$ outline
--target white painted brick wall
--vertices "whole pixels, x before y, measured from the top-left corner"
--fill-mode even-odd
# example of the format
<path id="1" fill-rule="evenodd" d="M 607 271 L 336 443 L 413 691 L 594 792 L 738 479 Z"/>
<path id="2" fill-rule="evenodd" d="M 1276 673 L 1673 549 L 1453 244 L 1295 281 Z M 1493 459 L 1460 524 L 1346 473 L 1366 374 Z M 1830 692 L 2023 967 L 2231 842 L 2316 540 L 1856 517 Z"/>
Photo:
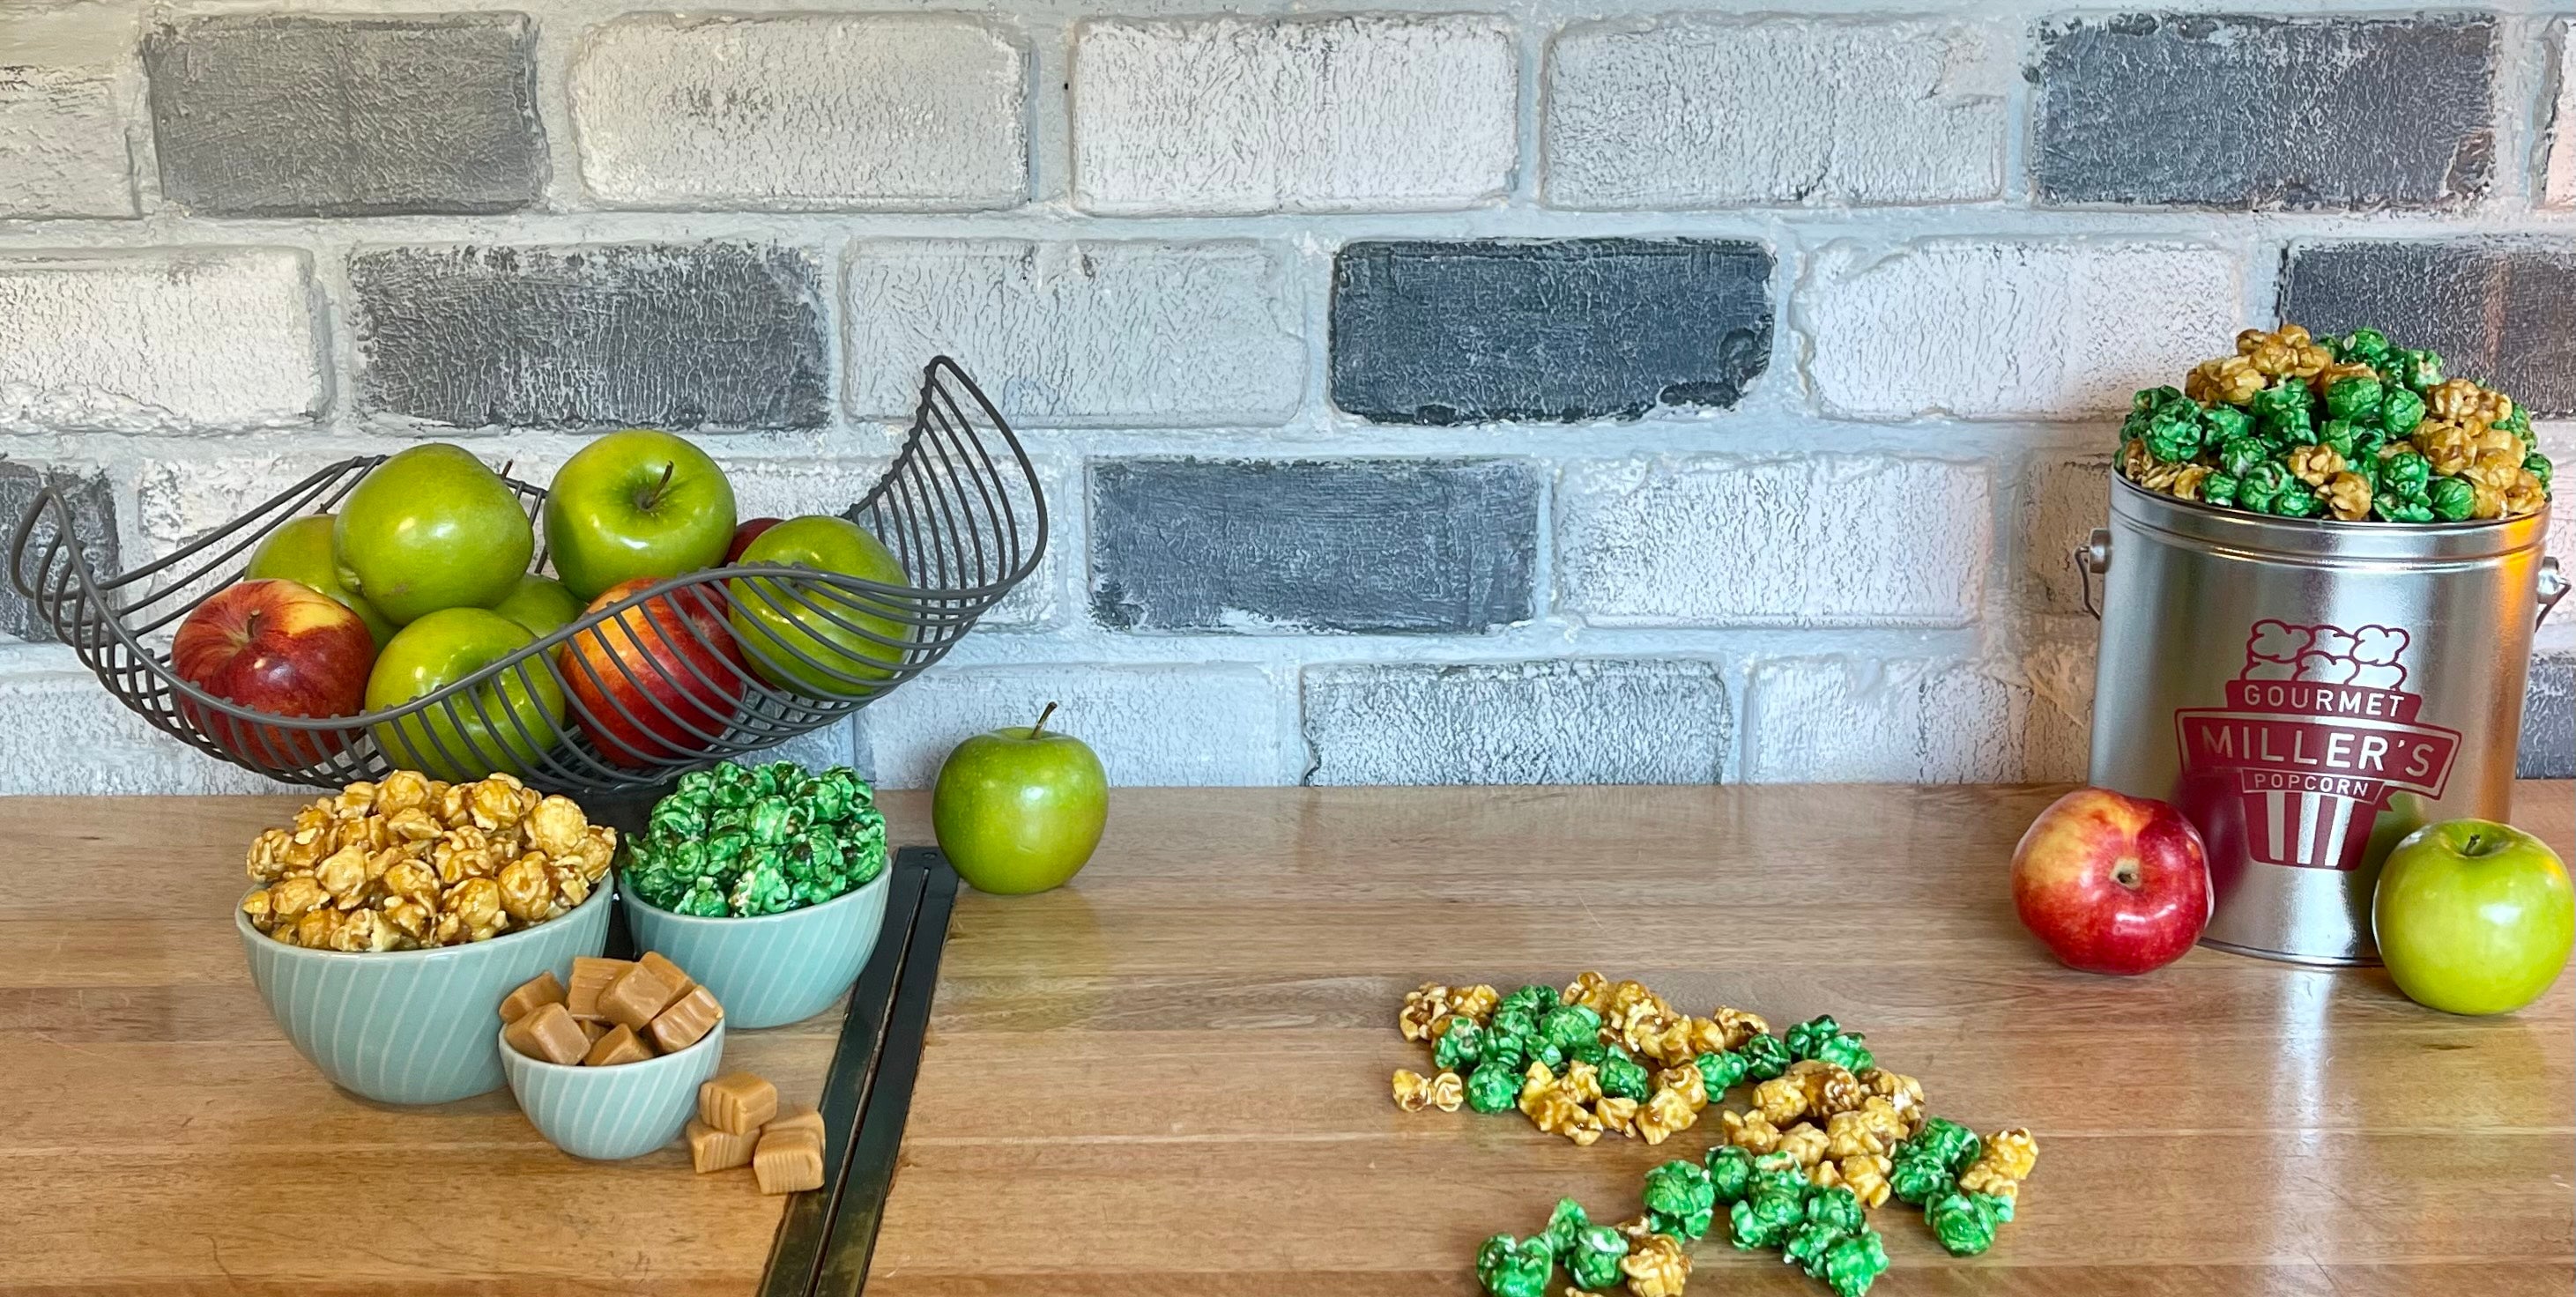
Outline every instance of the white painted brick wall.
<path id="1" fill-rule="evenodd" d="M 41 7 L 0 8 L 0 218 L 131 217 L 138 214 L 127 138 L 142 90 L 132 71 L 131 45 L 137 25 L 135 6 L 115 3 L 78 3 Z"/>
<path id="2" fill-rule="evenodd" d="M 94 676 L 50 652 L 39 655 L 23 647 L 0 650 L 0 734 L 0 790 L 13 794 L 200 794 L 280 791 L 279 785 L 237 767 L 212 760 L 158 731 L 107 693 Z"/>
<path id="3" fill-rule="evenodd" d="M 1986 200 L 2001 194 L 2006 96 L 2017 68 L 2008 32 L 1967 24 L 1786 19 L 1739 20 L 1679 15 L 1653 20 L 1622 20 L 1571 27 L 1550 44 L 1544 133 L 1545 197 L 1551 205 L 1601 209 L 1687 208 L 1749 204 L 1872 205 Z"/>
<path id="4" fill-rule="evenodd" d="M 2177 381 L 2192 364 L 2224 348 L 2244 321 L 2237 257 L 2217 247 L 2186 244 L 1938 239 L 1889 246 L 1839 240 L 1815 254 L 1791 317 L 1800 331 L 1808 381 L 1828 412 L 1859 418 L 1902 418 L 1941 413 L 1966 418 L 2045 418 L 2095 416 L 2123 410 L 2135 388 Z"/>
<path id="5" fill-rule="evenodd" d="M 1725 778 L 1733 756 L 1733 727 L 1723 666 L 1709 660 L 1573 660 L 1488 664 L 1366 664 L 1309 668 L 1301 681 L 1309 784 L 1710 784 Z"/>
<path id="6" fill-rule="evenodd" d="M 1194 244 L 921 240 L 862 243 L 851 252 L 846 295 L 849 401 L 855 411 L 886 417 L 909 417 L 918 394 L 920 363 L 935 353 L 965 358 L 1007 418 L 1034 425 L 1279 423 L 1293 413 L 1303 393 L 1306 369 L 1297 299 L 1281 249 L 1241 242 Z"/>
<path id="7" fill-rule="evenodd" d="M 268 250 L 208 250 L 187 252 L 26 257 L 0 256 L 0 430 L 214 430 L 286 425 L 305 421 L 322 404 L 321 355 L 313 321 L 306 260 L 300 253 Z"/>
<path id="8" fill-rule="evenodd" d="M 1466 207 L 1501 197 L 1515 165 L 1517 57 L 1513 29 L 1499 18 L 1378 15 L 1306 19 L 1213 19 L 1183 22 L 1085 22 L 1076 31 L 1071 90 L 1075 204 L 1086 211 L 1122 214 L 1434 209 Z"/>
<path id="9" fill-rule="evenodd" d="M 580 138 L 582 178 L 593 197 L 616 206 L 952 210 L 1013 206 L 1026 195 L 1023 49 L 1010 35 L 978 19 L 927 15 L 700 19 L 653 15 L 620 20 L 590 31 L 572 67 L 570 93 Z"/>
<path id="10" fill-rule="evenodd" d="M 2576 206 L 2576 75 L 2576 42 L 2570 42 L 2570 22 L 2562 19 L 2552 25 L 2549 44 L 2556 95 L 2545 124 L 2548 134 L 2541 181 L 2541 202 L 2550 207 Z"/>
<path id="11" fill-rule="evenodd" d="M 1992 540 L 1989 474 L 1984 465 L 1914 457 L 1817 455 L 1771 458 L 1724 456 L 1581 462 L 1564 468 L 1557 495 L 1559 594 L 1564 609 L 1601 626 L 1958 626 L 1975 618 Z"/>
<path id="12" fill-rule="evenodd" d="M 1837 655 L 1774 659 L 1756 663 L 1747 687 L 1745 779 L 1750 782 L 1982 782 L 2081 778 L 2085 762 L 2082 746 L 2086 709 L 2070 712 L 2062 690 L 2040 691 L 2024 678 L 2022 663 L 1880 659 Z M 2089 659 L 2081 675 L 2090 684 Z"/>
<path id="13" fill-rule="evenodd" d="M 2092 529 L 2107 526 L 2110 464 L 2108 453 L 2086 451 L 2070 453 L 2043 452 L 2034 456 L 2026 469 L 2015 508 L 2018 523 L 2019 591 L 2023 606 L 2038 612 L 2083 615 L 2082 587 L 2071 557 L 2074 548 L 2087 542 Z"/>
<path id="14" fill-rule="evenodd" d="M 1048 727 L 1081 738 L 1098 753 L 1113 786 L 1262 785 L 1282 782 L 1280 754 L 1283 689 L 1266 671 L 1247 665 L 1107 666 L 943 667 L 916 678 L 860 714 L 860 727 L 881 783 L 894 788 L 930 787 L 946 754 L 962 739 L 997 727 L 1030 725 L 1049 700 L 1062 704 Z"/>

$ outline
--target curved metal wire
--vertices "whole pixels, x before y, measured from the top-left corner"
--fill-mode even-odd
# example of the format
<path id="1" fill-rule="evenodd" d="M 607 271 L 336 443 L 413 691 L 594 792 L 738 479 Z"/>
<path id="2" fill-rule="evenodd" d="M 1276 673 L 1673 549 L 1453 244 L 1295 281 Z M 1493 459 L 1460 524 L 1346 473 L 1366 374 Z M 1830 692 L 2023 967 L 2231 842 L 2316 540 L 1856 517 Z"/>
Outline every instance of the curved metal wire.
<path id="1" fill-rule="evenodd" d="M 206 595 L 238 579 L 258 543 L 291 519 L 330 511 L 383 456 L 353 458 L 323 469 L 172 554 L 112 578 L 93 572 L 75 543 L 69 503 L 48 486 L 9 536 L 10 581 L 119 700 L 158 728 L 211 755 L 284 781 L 331 787 L 410 765 L 449 779 L 507 769 L 540 789 L 578 794 L 647 790 L 717 760 L 745 754 L 830 723 L 874 701 L 939 659 L 1041 562 L 1048 532 L 1046 503 L 1027 452 L 984 394 L 947 356 L 926 365 L 915 420 L 891 467 L 844 516 L 876 536 L 898 559 L 906 578 L 898 585 L 791 566 L 733 566 L 672 577 L 585 616 L 439 689 L 399 706 L 345 717 L 303 718 L 266 714 L 217 697 L 177 676 L 160 641 Z M 527 483 L 506 479 L 536 522 L 545 492 Z"/>

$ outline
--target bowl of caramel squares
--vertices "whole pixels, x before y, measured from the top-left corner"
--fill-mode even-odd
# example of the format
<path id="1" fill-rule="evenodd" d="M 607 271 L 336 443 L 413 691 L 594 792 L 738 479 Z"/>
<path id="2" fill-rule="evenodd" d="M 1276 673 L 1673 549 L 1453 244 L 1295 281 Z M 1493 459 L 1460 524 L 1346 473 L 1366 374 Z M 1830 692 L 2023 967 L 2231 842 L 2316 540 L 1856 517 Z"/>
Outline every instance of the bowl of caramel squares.
<path id="1" fill-rule="evenodd" d="M 568 984 L 548 972 L 514 989 L 500 1003 L 499 1047 L 508 1082 L 523 1111 L 541 1135 L 567 1154 L 591 1160 L 624 1160 L 660 1149 L 679 1137 L 697 1109 L 700 1086 L 716 1073 L 723 1051 L 724 1011 L 712 992 L 659 952 L 632 961 L 590 957 L 575 959 Z"/>
<path id="2" fill-rule="evenodd" d="M 357 782 L 298 809 L 291 824 L 259 833 L 250 846 L 247 867 L 253 886 L 234 914 L 255 984 L 276 1021 L 298 1050 L 334 1083 L 369 1099 L 401 1105 L 447 1102 L 500 1089 L 505 1081 L 489 1014 L 510 989 L 542 974 L 570 978 L 576 958 L 600 954 L 606 943 L 611 905 L 606 879 L 618 845 L 615 829 L 597 825 L 569 798 L 541 795 L 506 774 L 456 784 L 400 770 L 377 782 Z"/>

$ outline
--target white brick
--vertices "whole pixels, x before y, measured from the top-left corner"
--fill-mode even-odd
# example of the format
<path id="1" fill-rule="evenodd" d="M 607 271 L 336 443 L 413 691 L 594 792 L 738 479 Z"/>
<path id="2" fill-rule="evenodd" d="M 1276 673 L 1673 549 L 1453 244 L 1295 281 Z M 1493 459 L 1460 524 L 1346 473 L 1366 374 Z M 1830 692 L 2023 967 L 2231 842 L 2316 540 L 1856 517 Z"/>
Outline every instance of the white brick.
<path id="1" fill-rule="evenodd" d="M 2038 664 L 2039 686 L 2022 664 L 1877 660 L 1838 656 L 1775 659 L 1756 663 L 1747 691 L 1745 778 L 1748 782 L 2004 782 L 2081 779 L 2084 765 L 2084 718 L 2089 715 L 2090 667 L 2062 654 Z"/>
<path id="2" fill-rule="evenodd" d="M 67 650 L 10 650 L 5 674 L 0 674 L 0 759 L 0 794 L 198 794 L 284 791 L 285 787 L 197 751 L 155 729 L 112 697 L 96 677 L 74 666 Z"/>
<path id="3" fill-rule="evenodd" d="M 0 8 L 0 217 L 132 217 L 139 215 L 132 177 L 129 134 L 139 106 L 140 78 L 133 68 L 136 9 L 126 4 L 77 3 L 38 8 Z"/>
<path id="4" fill-rule="evenodd" d="M 616 206 L 955 210 L 1016 206 L 1027 194 L 1023 50 L 1012 37 L 976 19 L 939 15 L 697 19 L 656 15 L 611 22 L 588 34 L 572 67 L 570 87 L 586 185 L 596 200 Z"/>
<path id="5" fill-rule="evenodd" d="M 1840 627 L 1961 625 L 1975 619 L 1992 541 L 1989 471 L 1981 464 L 1889 456 L 1825 454 L 1777 458 L 1725 456 L 1587 461 L 1563 469 L 1557 499 L 1560 606 L 1602 625 Z"/>
<path id="6" fill-rule="evenodd" d="M 224 251 L 0 259 L 0 410 L 0 430 L 247 428 L 305 423 L 324 400 L 306 261 L 301 253 L 269 250 Z"/>
<path id="7" fill-rule="evenodd" d="M 2015 73 L 2014 42 L 1982 27 L 1945 23 L 1714 19 L 1704 14 L 1577 25 L 1555 39 L 1549 53 L 1544 143 L 1545 201 L 1558 206 L 1598 209 L 1658 209 L 1734 205 L 1945 203 L 2000 197 L 2006 90 Z"/>
<path id="8" fill-rule="evenodd" d="M 2036 612 L 2083 614 L 2081 575 L 2071 560 L 2073 549 L 2086 543 L 2092 530 L 2107 524 L 2110 458 L 2109 454 L 2044 452 L 2033 457 L 2025 472 L 2019 503 L 2019 583 L 2022 605 Z"/>
<path id="9" fill-rule="evenodd" d="M 310 474 L 348 457 L 348 453 L 322 449 L 275 448 L 252 454 L 230 454 L 204 459 L 157 459 L 146 461 L 136 474 L 136 522 L 151 558 L 163 557 L 200 538 L 296 485 Z"/>
<path id="10" fill-rule="evenodd" d="M 1247 243 L 924 241 L 863 242 L 853 250 L 847 281 L 849 404 L 863 416 L 908 418 L 915 407 L 922 364 L 937 353 L 958 357 L 1008 418 L 1034 426 L 1120 424 L 1135 426 L 1281 422 L 1294 411 L 1304 389 L 1306 348 L 1282 253 Z"/>
<path id="11" fill-rule="evenodd" d="M 1732 752 L 1732 719 L 1721 665 L 1713 661 L 1562 659 L 1492 664 L 1384 663 L 1307 668 L 1303 678 L 1303 727 L 1309 749 L 1309 784 L 1671 784 L 1719 782 Z"/>
<path id="12" fill-rule="evenodd" d="M 2223 350 L 2242 321 L 2238 269 L 2231 255 L 2206 246 L 2099 242 L 1989 242 L 1937 238 L 1884 249 L 1837 241 L 1816 255 L 1800 287 L 1793 321 L 1804 336 L 1807 378 L 1830 413 L 1892 419 L 1941 413 L 1966 418 L 2077 417 L 2123 410 L 2135 388 L 2175 382 L 2195 362 Z"/>
<path id="13" fill-rule="evenodd" d="M 2576 74 L 2576 43 L 2570 40 L 2570 23 L 2563 19 L 2553 24 L 2550 45 L 2555 65 L 2554 78 L 2556 97 L 2549 123 L 2549 136 L 2543 166 L 2541 204 L 2548 207 L 2576 206 Z"/>
<path id="14" fill-rule="evenodd" d="M 952 666 L 919 676 L 860 713 L 864 741 L 872 751 L 878 782 L 890 788 L 930 787 L 949 750 L 965 738 L 994 728 L 1030 724 L 1050 700 L 1062 704 L 1048 727 L 1081 738 L 1096 750 L 1112 786 L 1267 785 L 1282 782 L 1279 692 L 1267 675 L 1250 666 L 1136 667 L 1052 665 L 1011 667 Z"/>
<path id="15" fill-rule="evenodd" d="M 1107 214 L 1452 209 L 1487 202 L 1505 194 L 1516 162 L 1517 51 L 1511 26 L 1496 17 L 1371 15 L 1358 17 L 1083 23 L 1076 34 L 1071 91 L 1075 205 Z"/>

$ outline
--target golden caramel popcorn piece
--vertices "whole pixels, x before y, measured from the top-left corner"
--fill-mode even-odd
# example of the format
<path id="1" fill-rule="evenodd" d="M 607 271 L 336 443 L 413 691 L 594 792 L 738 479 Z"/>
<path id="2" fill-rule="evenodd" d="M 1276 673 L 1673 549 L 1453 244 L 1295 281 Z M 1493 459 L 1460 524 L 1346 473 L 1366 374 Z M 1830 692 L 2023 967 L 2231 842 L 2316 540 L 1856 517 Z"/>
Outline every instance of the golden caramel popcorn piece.
<path id="1" fill-rule="evenodd" d="M 2204 361 L 2189 372 L 2184 387 L 2185 395 L 2206 405 L 2217 404 L 2246 405 L 2266 386 L 2265 377 L 2246 356 L 2241 354 Z"/>
<path id="2" fill-rule="evenodd" d="M 1726 1143 L 1757 1155 L 1777 1150 L 1783 1133 L 1758 1111 L 1743 1113 L 1729 1111 L 1721 1113 L 1720 1121 Z"/>
<path id="3" fill-rule="evenodd" d="M 1776 1151 L 1788 1154 L 1802 1166 L 1812 1168 L 1826 1157 L 1829 1141 L 1825 1133 L 1811 1123 L 1803 1121 L 1782 1130 Z"/>
<path id="4" fill-rule="evenodd" d="M 1776 1126 L 1783 1126 L 1805 1115 L 1809 1109 L 1809 1089 L 1803 1077 L 1784 1075 L 1758 1083 L 1749 1097 L 1753 1106 L 1767 1121 Z"/>
<path id="5" fill-rule="evenodd" d="M 1615 1096 L 1605 1096 L 1594 1105 L 1594 1115 L 1606 1130 L 1634 1138 L 1638 1133 L 1636 1124 L 1644 1107 L 1639 1101 Z"/>
<path id="6" fill-rule="evenodd" d="M 2478 520 L 2491 520 L 2504 516 L 2504 493 L 2483 482 L 2473 482 L 2473 505 L 2471 517 Z"/>
<path id="7" fill-rule="evenodd" d="M 503 909 L 513 918 L 528 924 L 548 918 L 557 892 L 542 855 L 532 852 L 521 856 L 502 868 L 495 878 Z"/>
<path id="8" fill-rule="evenodd" d="M 1892 1159 L 1884 1154 L 1862 1154 L 1844 1158 L 1835 1163 L 1823 1163 L 1819 1166 L 1836 1166 L 1840 1183 L 1854 1193 L 1864 1208 L 1874 1209 L 1884 1204 L 1891 1195 L 1892 1189 L 1888 1176 L 1892 1169 Z"/>
<path id="9" fill-rule="evenodd" d="M 1813 1059 L 1792 1063 L 1782 1079 L 1794 1079 L 1806 1088 L 1806 1114 L 1821 1119 L 1836 1113 L 1860 1107 L 1868 1092 L 1851 1072 L 1835 1064 Z"/>
<path id="10" fill-rule="evenodd" d="M 346 785 L 328 804 L 336 818 L 353 819 L 366 815 L 374 806 L 377 785 L 368 781 L 357 781 Z"/>
<path id="11" fill-rule="evenodd" d="M 1768 1034 L 1768 1021 L 1759 1015 L 1721 1005 L 1712 1010 L 1711 1018 L 1724 1034 L 1725 1048 L 1729 1051 L 1739 1049 L 1755 1035 Z"/>
<path id="12" fill-rule="evenodd" d="M 1853 1156 L 1886 1154 L 1892 1144 L 1880 1122 L 1868 1110 L 1853 1110 L 1832 1115 L 1826 1123 L 1825 1134 L 1827 1139 L 1826 1156 L 1837 1160 Z M 1902 1123 L 1882 1101 L 1873 1099 L 1881 1105 L 1878 1111 L 1886 1115 L 1882 1120 L 1894 1121 L 1901 1131 Z"/>
<path id="13" fill-rule="evenodd" d="M 1909 1133 L 1920 1128 L 1927 1116 L 1924 1106 L 1924 1095 L 1920 1082 L 1915 1078 L 1883 1069 L 1873 1068 L 1860 1073 L 1856 1077 L 1871 1094 L 1882 1099 L 1900 1115 L 1905 1118 Z"/>
<path id="14" fill-rule="evenodd" d="M 466 941 L 486 941 L 506 928 L 508 922 L 503 910 L 499 887 L 489 878 L 469 878 L 449 889 L 442 898 L 443 917 L 453 917 L 460 923 Z"/>
<path id="15" fill-rule="evenodd" d="M 1434 1024 L 1443 1023 L 1448 1015 L 1449 988 L 1435 983 L 1426 983 L 1406 995 L 1398 1020 L 1399 1028 L 1405 1039 L 1418 1041 L 1434 1039 Z"/>
<path id="16" fill-rule="evenodd" d="M 1629 1254 L 1619 1262 L 1630 1292 L 1636 1297 L 1682 1297 L 1690 1269 L 1690 1259 L 1677 1238 L 1659 1233 L 1649 1233 L 1633 1242 Z"/>
<path id="17" fill-rule="evenodd" d="M 1996 1133 L 1983 1142 L 1979 1158 L 1957 1178 L 1961 1191 L 1986 1193 L 2007 1198 L 2016 1198 L 2019 1185 L 2034 1169 L 2038 1150 L 2033 1136 L 2024 1128 L 2010 1128 Z"/>
<path id="18" fill-rule="evenodd" d="M 1654 1091 L 1635 1123 L 1635 1133 L 1649 1145 L 1657 1145 L 1670 1136 L 1692 1127 L 1698 1118 L 1698 1111 L 1689 1104 L 1679 1091 L 1667 1088 Z"/>
<path id="19" fill-rule="evenodd" d="M 2324 493 L 2330 512 L 2339 520 L 2356 521 L 2367 518 L 2371 510 L 2373 495 L 2370 480 L 2359 473 L 2344 471 L 2336 474 L 2325 484 Z"/>
<path id="20" fill-rule="evenodd" d="M 2410 437 L 2411 445 L 2426 458 L 2434 474 L 2440 476 L 2456 476 L 2474 461 L 2476 436 L 2468 429 L 2448 421 L 2428 417 L 2418 424 Z"/>
<path id="21" fill-rule="evenodd" d="M 1431 1079 L 1427 1088 L 1429 1104 L 1443 1112 L 1456 1112 L 1464 1102 L 1463 1080 L 1455 1071 L 1443 1070 Z"/>
<path id="22" fill-rule="evenodd" d="M 1557 1088 L 1579 1103 L 1590 1104 L 1602 1097 L 1597 1070 L 1593 1065 L 1579 1060 L 1568 1062 L 1565 1072 L 1557 1080 Z"/>
<path id="23" fill-rule="evenodd" d="M 1392 1077 L 1392 1095 L 1397 1106 L 1404 1111 L 1415 1112 L 1430 1106 L 1430 1079 L 1412 1070 L 1399 1068 L 1394 1070 Z"/>
<path id="24" fill-rule="evenodd" d="M 2331 447 L 2322 445 L 2294 447 L 2286 456 L 2286 465 L 2297 478 L 2311 486 L 2322 486 L 2335 475 L 2344 471 L 2346 467 L 2345 459 Z"/>
<path id="25" fill-rule="evenodd" d="M 1610 985 L 1600 973 L 1588 970 L 1578 974 L 1574 981 L 1566 986 L 1560 994 L 1561 1004 L 1580 1004 L 1604 1014 L 1610 1002 Z"/>
<path id="26" fill-rule="evenodd" d="M 2519 517 L 2538 512 L 2547 502 L 2547 490 L 2534 474 L 2524 471 L 2518 475 L 2513 485 L 2504 492 L 2503 502 L 2504 516 Z"/>
<path id="27" fill-rule="evenodd" d="M 1704 1109 L 1709 1099 L 1703 1078 L 1696 1066 L 1682 1065 L 1658 1071 L 1652 1078 L 1655 1090 L 1670 1089 L 1680 1094 L 1694 1114 Z"/>
<path id="28" fill-rule="evenodd" d="M 1449 1008 L 1451 1016 L 1464 1016 L 1482 1025 L 1487 1022 L 1499 1002 L 1500 994 L 1493 986 L 1480 984 L 1451 992 Z"/>

